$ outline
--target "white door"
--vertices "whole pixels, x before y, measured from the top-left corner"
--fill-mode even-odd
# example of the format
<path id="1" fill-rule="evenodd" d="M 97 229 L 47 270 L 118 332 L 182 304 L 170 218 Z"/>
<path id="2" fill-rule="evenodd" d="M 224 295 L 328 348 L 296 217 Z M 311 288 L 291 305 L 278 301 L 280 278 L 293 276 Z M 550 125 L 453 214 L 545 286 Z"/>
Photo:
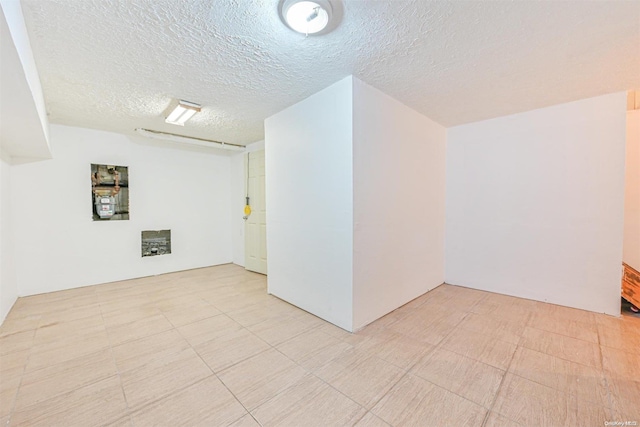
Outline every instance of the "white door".
<path id="1" fill-rule="evenodd" d="M 267 274 L 266 222 L 265 181 L 265 150 L 252 152 L 247 154 L 245 165 L 245 172 L 248 166 L 247 183 L 248 187 L 247 191 L 250 199 L 251 213 L 245 222 L 245 269 L 264 274 Z"/>

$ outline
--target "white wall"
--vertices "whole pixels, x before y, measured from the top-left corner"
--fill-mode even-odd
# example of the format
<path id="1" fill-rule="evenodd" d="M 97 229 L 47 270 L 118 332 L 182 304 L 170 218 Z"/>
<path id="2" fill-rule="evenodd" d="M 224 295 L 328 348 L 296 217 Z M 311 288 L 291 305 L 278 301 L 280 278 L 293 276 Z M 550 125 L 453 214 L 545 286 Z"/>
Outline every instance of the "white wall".
<path id="1" fill-rule="evenodd" d="M 624 226 L 624 237 L 623 260 L 626 264 L 640 271 L 640 110 L 627 111 L 627 134 L 626 157 L 625 180 L 625 203 Z"/>
<path id="2" fill-rule="evenodd" d="M 37 111 L 46 141 L 48 142 L 49 138 L 49 126 L 43 92 L 39 76 L 31 48 L 31 46 L 22 11 L 20 0 L 0 0 L 0 7 L 8 25 L 12 40 L 20 59 L 26 80 L 30 89 L 34 104 Z"/>
<path id="3" fill-rule="evenodd" d="M 262 140 L 247 145 L 245 152 L 233 155 L 231 159 L 231 194 L 232 199 L 231 203 L 232 207 L 231 219 L 232 223 L 233 259 L 233 263 L 241 266 L 245 266 L 245 238 L 244 234 L 245 228 L 245 222 L 243 218 L 246 199 L 246 159 L 248 153 L 265 149 L 265 142 Z"/>
<path id="4" fill-rule="evenodd" d="M 622 253 L 626 93 L 617 93 L 448 129 L 447 167 L 446 282 L 454 284 L 616 315 L 620 313 L 620 286 Z"/>
<path id="5" fill-rule="evenodd" d="M 445 177 L 446 128 L 436 123 L 376 89 L 354 78 L 354 138 L 353 143 L 354 181 L 354 329 L 358 329 L 444 282 Z"/>
<path id="6" fill-rule="evenodd" d="M 22 60 L 26 51 L 33 61 L 28 40 L 20 39 L 14 42 L 15 30 L 12 35 L 12 28 L 18 27 L 26 32 L 21 14 L 20 4 L 17 2 L 17 11 L 10 9 L 11 14 L 5 17 L 4 10 L 5 0 L 1 0 L 0 19 L 0 149 L 11 156 L 11 164 L 51 158 L 48 140 L 48 124 L 41 91 L 34 91 L 34 84 L 40 89 L 38 77 L 33 63 L 30 68 Z"/>
<path id="7" fill-rule="evenodd" d="M 352 141 L 352 78 L 348 77 L 265 120 L 267 229 L 268 269 L 268 291 L 273 294 L 299 307 L 348 330 L 352 330 L 352 262 L 353 258 Z"/>
<path id="8" fill-rule="evenodd" d="M 11 176 L 13 228 L 15 232 L 15 260 L 18 282 L 18 291 L 21 296 L 231 262 L 232 252 L 230 217 L 230 156 L 214 152 L 190 151 L 149 145 L 146 140 L 107 132 L 53 125 L 50 136 L 54 159 L 41 162 L 12 166 Z M 131 219 L 127 221 L 97 222 L 92 221 L 90 163 L 129 166 Z M 172 254 L 142 258 L 140 251 L 141 230 L 172 229 Z"/>
<path id="9" fill-rule="evenodd" d="M 0 152 L 0 325 L 15 302 L 18 295 L 13 258 L 13 234 L 11 224 L 10 199 L 11 170 L 6 153 Z"/>

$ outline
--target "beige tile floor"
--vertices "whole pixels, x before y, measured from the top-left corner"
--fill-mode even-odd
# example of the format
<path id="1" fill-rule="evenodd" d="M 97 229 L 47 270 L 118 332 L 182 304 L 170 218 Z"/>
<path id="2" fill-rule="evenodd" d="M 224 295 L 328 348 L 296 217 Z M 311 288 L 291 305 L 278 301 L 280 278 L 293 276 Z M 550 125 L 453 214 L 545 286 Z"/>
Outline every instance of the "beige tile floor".
<path id="1" fill-rule="evenodd" d="M 640 421 L 640 318 L 618 318 L 448 285 L 440 286 L 352 335 L 266 293 L 266 278 L 233 265 L 226 265 L 34 296 L 19 299 L 0 330 L 0 425 L 23 426 L 302 426 L 603 426 L 606 421 Z"/>

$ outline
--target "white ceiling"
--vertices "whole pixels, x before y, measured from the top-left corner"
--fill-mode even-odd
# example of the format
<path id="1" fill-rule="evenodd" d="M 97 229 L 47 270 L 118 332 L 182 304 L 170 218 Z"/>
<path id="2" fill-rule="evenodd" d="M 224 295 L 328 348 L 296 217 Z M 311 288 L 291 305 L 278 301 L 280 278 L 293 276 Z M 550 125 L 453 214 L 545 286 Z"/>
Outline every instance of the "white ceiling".
<path id="1" fill-rule="evenodd" d="M 603 94 L 640 87 L 640 1 L 436 1 L 414 0 L 364 1 L 344 0 L 344 17 L 338 28 L 327 35 L 307 38 L 288 29 L 279 21 L 276 0 L 22 0 L 25 18 L 44 91 L 51 122 L 129 133 L 137 126 L 244 145 L 263 138 L 263 119 L 352 74 L 447 127 Z M 179 98 L 202 104 L 204 110 L 182 128 L 164 123 L 163 117 Z"/>

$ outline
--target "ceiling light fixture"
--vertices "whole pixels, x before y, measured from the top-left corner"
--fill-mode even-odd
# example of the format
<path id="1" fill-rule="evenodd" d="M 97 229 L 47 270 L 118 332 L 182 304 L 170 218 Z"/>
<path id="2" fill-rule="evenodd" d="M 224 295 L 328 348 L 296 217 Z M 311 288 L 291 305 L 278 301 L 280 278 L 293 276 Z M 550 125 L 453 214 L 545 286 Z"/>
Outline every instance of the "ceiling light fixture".
<path id="1" fill-rule="evenodd" d="M 281 17 L 288 27 L 297 32 L 307 35 L 321 33 L 328 25 L 332 17 L 332 8 L 329 0 L 286 0 L 282 3 L 281 12 Z"/>
<path id="2" fill-rule="evenodd" d="M 177 125 L 184 126 L 185 122 L 191 118 L 192 116 L 201 111 L 201 105 L 182 100 L 180 100 L 178 104 L 175 108 L 166 118 L 165 122 L 168 123 Z"/>
<path id="3" fill-rule="evenodd" d="M 136 128 L 135 132 L 139 134 L 150 138 L 175 142 L 211 148 L 217 148 L 234 151 L 244 151 L 245 147 L 241 145 L 233 144 L 198 138 L 157 131 L 141 128 Z"/>

